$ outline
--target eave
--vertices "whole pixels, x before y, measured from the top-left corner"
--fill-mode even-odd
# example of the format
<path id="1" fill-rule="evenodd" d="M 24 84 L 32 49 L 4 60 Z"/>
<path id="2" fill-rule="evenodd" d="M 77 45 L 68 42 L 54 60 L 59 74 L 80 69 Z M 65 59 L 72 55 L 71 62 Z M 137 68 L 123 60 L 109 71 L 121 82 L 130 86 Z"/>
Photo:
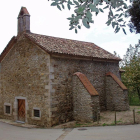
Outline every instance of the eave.
<path id="1" fill-rule="evenodd" d="M 7 54 L 12 48 L 17 41 L 17 38 L 14 36 L 13 36 L 3 51 L 0 56 L 0 62 L 2 62 L 2 61 Z"/>

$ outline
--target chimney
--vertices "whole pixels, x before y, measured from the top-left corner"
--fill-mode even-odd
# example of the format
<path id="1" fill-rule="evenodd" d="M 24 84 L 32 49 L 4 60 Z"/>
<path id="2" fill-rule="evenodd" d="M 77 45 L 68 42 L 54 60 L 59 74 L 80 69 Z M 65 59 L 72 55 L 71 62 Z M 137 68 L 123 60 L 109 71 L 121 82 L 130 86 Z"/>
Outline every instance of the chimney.
<path id="1" fill-rule="evenodd" d="M 29 34 L 30 30 L 30 17 L 29 13 L 26 8 L 27 7 L 21 7 L 20 14 L 19 12 L 18 19 L 18 35 L 19 35 L 23 32 L 28 32 Z"/>

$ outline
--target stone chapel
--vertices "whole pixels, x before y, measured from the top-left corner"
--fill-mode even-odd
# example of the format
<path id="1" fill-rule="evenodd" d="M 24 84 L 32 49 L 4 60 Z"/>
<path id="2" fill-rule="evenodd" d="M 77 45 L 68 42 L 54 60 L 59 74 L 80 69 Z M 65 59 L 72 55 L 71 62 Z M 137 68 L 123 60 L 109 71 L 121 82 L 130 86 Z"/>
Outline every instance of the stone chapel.
<path id="1" fill-rule="evenodd" d="M 30 15 L 26 8 L 22 7 L 18 16 L 18 27 L 17 36 L 13 36 L 3 51 L 0 56 L 0 118 L 7 119 L 23 123 L 33 124 L 48 127 L 74 120 L 87 122 L 96 121 L 97 115 L 100 115 L 100 111 L 109 110 L 128 110 L 129 108 L 127 88 L 125 86 L 121 81 L 119 66 L 120 58 L 117 57 L 103 49 L 93 43 L 79 41 L 32 33 L 30 30 Z"/>

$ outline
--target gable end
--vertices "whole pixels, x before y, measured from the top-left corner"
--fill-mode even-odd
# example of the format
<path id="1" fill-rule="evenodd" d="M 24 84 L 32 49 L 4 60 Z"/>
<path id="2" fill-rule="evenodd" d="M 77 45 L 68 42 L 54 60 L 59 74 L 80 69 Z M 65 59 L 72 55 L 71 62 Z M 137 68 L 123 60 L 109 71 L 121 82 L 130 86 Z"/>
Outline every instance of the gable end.
<path id="1" fill-rule="evenodd" d="M 12 48 L 17 41 L 17 38 L 14 36 L 13 36 L 7 45 L 2 53 L 1 52 L 0 59 L 0 63 L 3 59 Z"/>

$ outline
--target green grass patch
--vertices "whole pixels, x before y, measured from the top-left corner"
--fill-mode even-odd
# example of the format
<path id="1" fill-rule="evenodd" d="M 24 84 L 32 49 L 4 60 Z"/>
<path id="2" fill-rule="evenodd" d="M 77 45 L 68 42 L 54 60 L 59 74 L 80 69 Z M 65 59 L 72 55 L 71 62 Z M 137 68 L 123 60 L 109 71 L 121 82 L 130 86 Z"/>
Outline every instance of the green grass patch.
<path id="1" fill-rule="evenodd" d="M 114 122 L 110 124 L 103 123 L 105 124 L 102 124 L 102 126 L 114 126 L 116 124 Z"/>
<path id="2" fill-rule="evenodd" d="M 79 127 L 83 125 L 84 124 L 75 124 L 76 127 Z"/>
<path id="3" fill-rule="evenodd" d="M 116 124 L 123 122 L 120 120 L 118 121 L 116 121 Z M 115 125 L 115 121 L 114 122 L 110 125 Z"/>
<path id="4" fill-rule="evenodd" d="M 136 112 L 139 114 L 140 114 L 140 111 Z"/>
<path id="5" fill-rule="evenodd" d="M 140 102 L 139 98 L 137 94 L 136 94 L 129 96 L 129 105 L 134 106 L 140 106 Z"/>
<path id="6" fill-rule="evenodd" d="M 110 125 L 105 123 L 103 124 L 102 125 L 102 126 L 106 126 Z"/>
<path id="7" fill-rule="evenodd" d="M 121 123 L 123 121 L 118 120 L 120 121 L 116 121 L 116 123 Z"/>
<path id="8" fill-rule="evenodd" d="M 111 123 L 110 126 L 114 126 L 115 124 L 116 123 Z"/>
<path id="9" fill-rule="evenodd" d="M 103 126 L 114 126 L 115 124 L 115 121 L 114 120 L 111 124 L 107 124 L 105 123 L 101 125 Z M 116 124 L 123 122 L 120 120 L 118 121 L 116 121 Z"/>

